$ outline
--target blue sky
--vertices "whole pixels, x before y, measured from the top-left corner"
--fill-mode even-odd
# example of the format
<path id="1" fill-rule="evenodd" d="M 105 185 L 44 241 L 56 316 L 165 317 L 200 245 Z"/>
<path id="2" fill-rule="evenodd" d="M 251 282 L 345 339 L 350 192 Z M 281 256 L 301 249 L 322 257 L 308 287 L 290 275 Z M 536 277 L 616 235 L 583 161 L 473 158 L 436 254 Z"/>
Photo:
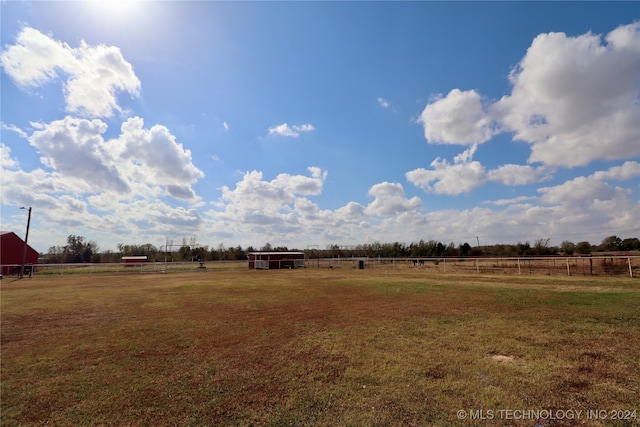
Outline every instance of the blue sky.
<path id="1" fill-rule="evenodd" d="M 636 237 L 640 235 L 640 2 L 619 2 L 26 2 L 2 1 L 1 32 L 1 228 L 23 234 L 26 222 L 25 205 L 34 208 L 29 241 L 39 251 L 65 244 L 68 234 L 80 235 L 97 242 L 101 250 L 116 249 L 116 245 L 192 241 L 211 247 L 265 245 L 296 247 L 432 240 L 460 243 L 514 243 L 541 239 L 599 242 L 607 236 Z"/>

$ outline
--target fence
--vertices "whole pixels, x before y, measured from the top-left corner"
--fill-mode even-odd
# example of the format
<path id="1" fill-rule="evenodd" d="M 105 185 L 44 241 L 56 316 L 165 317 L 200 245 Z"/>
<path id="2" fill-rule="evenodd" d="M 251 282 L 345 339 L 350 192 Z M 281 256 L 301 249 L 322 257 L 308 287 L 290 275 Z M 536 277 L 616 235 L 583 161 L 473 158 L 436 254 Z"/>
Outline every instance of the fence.
<path id="1" fill-rule="evenodd" d="M 566 275 L 570 276 L 577 275 L 618 276 L 640 277 L 640 256 L 616 256 L 568 257 L 498 257 L 494 258 L 448 257 L 431 258 L 427 257 L 395 258 L 332 258 L 309 260 L 305 265 L 310 268 L 337 268 L 358 269 L 362 268 L 385 269 L 414 269 L 427 272 L 478 273 L 491 274 Z"/>
<path id="2" fill-rule="evenodd" d="M 569 257 L 498 257 L 494 258 L 452 257 L 368 258 L 364 257 L 342 258 L 324 258 L 306 259 L 304 266 L 308 269 L 375 269 L 408 270 L 438 273 L 459 273 L 525 275 L 614 276 L 640 277 L 640 256 L 636 255 L 630 256 L 617 255 L 613 256 Z M 248 261 L 209 261 L 204 263 L 194 262 L 181 262 L 167 263 L 157 262 L 135 263 L 96 263 L 74 264 L 41 264 L 33 265 L 35 275 L 59 275 L 85 273 L 94 274 L 127 274 L 160 273 L 192 271 L 208 271 L 238 269 L 246 269 Z M 20 267 L 15 265 L 1 267 Z"/>
<path id="3" fill-rule="evenodd" d="M 129 274 L 162 273 L 188 271 L 207 271 L 207 266 L 209 270 L 224 269 L 229 269 L 246 268 L 246 261 L 211 261 L 206 263 L 194 262 L 173 262 L 169 263 L 159 262 L 119 263 L 79 263 L 57 264 L 39 264 L 33 265 L 33 274 L 38 275 L 57 275 L 80 274 Z M 20 266 L 12 265 L 8 267 L 18 267 L 17 271 L 13 268 L 10 272 L 19 271 Z M 5 274 L 9 276 L 16 274 Z"/>

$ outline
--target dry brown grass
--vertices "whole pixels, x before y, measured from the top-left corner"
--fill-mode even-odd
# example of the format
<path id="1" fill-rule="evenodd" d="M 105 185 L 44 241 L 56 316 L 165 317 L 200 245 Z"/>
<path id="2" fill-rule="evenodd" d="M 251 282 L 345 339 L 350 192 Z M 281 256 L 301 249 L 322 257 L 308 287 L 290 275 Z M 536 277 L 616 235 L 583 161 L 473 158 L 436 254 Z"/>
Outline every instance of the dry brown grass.
<path id="1" fill-rule="evenodd" d="M 640 410 L 640 285 L 637 279 L 520 277 L 432 274 L 414 271 L 360 271 L 296 270 L 292 271 L 223 271 L 156 275 L 43 277 L 2 282 L 1 369 L 2 425 L 443 425 L 461 425 L 456 411 L 515 409 L 585 410 Z M 534 425 L 536 421 L 508 419 L 466 421 L 470 425 Z M 585 425 L 625 425 L 610 420 L 582 419 Z M 542 420 L 543 425 L 575 425 L 575 420 Z"/>

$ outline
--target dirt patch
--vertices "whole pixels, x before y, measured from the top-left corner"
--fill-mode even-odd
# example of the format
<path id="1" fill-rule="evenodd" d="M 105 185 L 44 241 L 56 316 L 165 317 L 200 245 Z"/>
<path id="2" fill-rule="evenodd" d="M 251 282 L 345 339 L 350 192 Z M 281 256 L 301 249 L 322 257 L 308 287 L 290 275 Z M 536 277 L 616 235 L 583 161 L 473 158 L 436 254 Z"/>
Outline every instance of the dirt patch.
<path id="1" fill-rule="evenodd" d="M 510 355 L 497 354 L 493 354 L 489 356 L 491 360 L 492 360 L 498 363 L 511 364 L 512 364 L 516 363 L 516 359 L 515 357 Z"/>

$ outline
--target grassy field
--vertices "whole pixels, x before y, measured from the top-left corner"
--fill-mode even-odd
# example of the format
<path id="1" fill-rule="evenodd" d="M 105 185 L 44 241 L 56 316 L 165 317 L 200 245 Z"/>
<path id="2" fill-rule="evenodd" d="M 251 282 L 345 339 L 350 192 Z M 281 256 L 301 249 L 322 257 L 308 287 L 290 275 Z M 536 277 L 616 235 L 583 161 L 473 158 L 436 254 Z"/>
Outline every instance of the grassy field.
<path id="1" fill-rule="evenodd" d="M 640 425 L 640 280 L 616 278 L 431 274 L 416 271 L 345 270 L 301 270 L 277 271 L 216 271 L 163 274 L 41 276 L 22 280 L 4 279 L 1 284 L 1 425 L 26 425 L 188 425 L 451 426 L 462 425 L 499 426 Z"/>

